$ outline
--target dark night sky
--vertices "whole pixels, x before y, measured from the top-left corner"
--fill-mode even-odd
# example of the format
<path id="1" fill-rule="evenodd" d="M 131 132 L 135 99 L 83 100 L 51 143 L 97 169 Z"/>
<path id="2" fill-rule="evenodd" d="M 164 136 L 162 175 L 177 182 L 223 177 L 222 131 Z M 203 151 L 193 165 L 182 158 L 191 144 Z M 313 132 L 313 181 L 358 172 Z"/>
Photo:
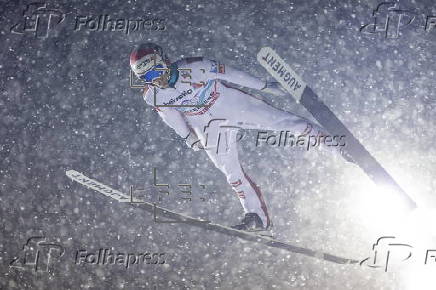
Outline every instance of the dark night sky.
<path id="1" fill-rule="evenodd" d="M 143 41 L 159 43 L 173 61 L 188 56 L 203 56 L 230 64 L 264 79 L 269 75 L 257 62 L 256 55 L 262 46 L 271 46 L 293 67 L 365 146 L 419 203 L 428 209 L 436 205 L 434 194 L 436 167 L 436 117 L 435 75 L 436 29 L 424 32 L 423 15 L 436 15 L 436 4 L 432 1 L 401 1 L 401 6 L 417 13 L 414 22 L 402 28 L 398 38 L 388 39 L 379 34 L 365 34 L 359 31 L 360 27 L 373 21 L 372 13 L 379 1 L 179 1 L 90 1 L 48 1 L 47 8 L 65 13 L 65 20 L 48 31 L 47 37 L 36 37 L 34 32 L 11 33 L 11 27 L 24 21 L 23 12 L 29 1 L 0 1 L 1 26 L 0 34 L 0 289 L 151 289 L 155 285 L 162 289 L 410 289 L 410 275 L 408 271 L 387 272 L 363 266 L 341 266 L 243 241 L 181 224 L 155 224 L 150 214 L 125 204 L 119 204 L 68 179 L 65 170 L 73 169 L 127 193 L 130 185 L 148 188 L 147 200 L 155 199 L 157 192 L 152 187 L 152 169 L 157 166 L 160 178 L 174 188 L 178 183 L 207 184 L 208 201 L 183 202 L 173 194 L 160 202 L 161 206 L 226 225 L 233 223 L 241 217 L 240 203 L 223 176 L 213 165 L 205 153 L 191 151 L 176 134 L 162 122 L 156 112 L 143 101 L 140 90 L 129 87 L 129 54 L 133 46 Z M 255 147 L 255 133 L 247 132 L 240 148 L 240 158 L 243 165 L 264 192 L 273 217 L 278 238 L 298 245 L 359 259 L 369 256 L 372 245 L 378 237 L 395 233 L 389 221 L 389 205 L 373 206 L 380 201 L 369 178 L 359 169 L 323 152 L 262 146 Z M 10 268 L 9 263 L 20 251 L 29 237 L 39 235 L 65 248 L 65 253 L 48 273 L 33 273 L 31 269 Z M 75 265 L 74 260 L 77 249 L 96 253 L 101 248 L 109 248 L 116 252 L 166 252 L 166 265 L 140 265 L 127 269 L 117 265 Z M 133 31 L 127 35 L 122 31 L 92 31 L 83 27 L 74 31 L 76 17 L 96 17 L 106 15 L 113 19 L 161 19 L 165 29 Z M 265 96 L 270 104 L 312 119 L 309 113 L 290 97 Z M 193 186 L 193 195 L 203 193 L 201 188 Z M 426 238 L 434 248 L 435 238 Z"/>

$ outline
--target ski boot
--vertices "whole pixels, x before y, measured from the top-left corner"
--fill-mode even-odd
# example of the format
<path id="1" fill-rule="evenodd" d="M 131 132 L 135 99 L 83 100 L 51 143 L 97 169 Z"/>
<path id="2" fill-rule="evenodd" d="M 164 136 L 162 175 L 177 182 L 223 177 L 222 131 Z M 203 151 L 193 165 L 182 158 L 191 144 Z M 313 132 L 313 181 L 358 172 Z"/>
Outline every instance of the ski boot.
<path id="1" fill-rule="evenodd" d="M 235 225 L 231 226 L 231 228 L 239 230 L 248 231 L 263 231 L 268 230 L 269 227 L 265 227 L 261 219 L 258 214 L 254 213 L 246 213 L 240 224 Z"/>

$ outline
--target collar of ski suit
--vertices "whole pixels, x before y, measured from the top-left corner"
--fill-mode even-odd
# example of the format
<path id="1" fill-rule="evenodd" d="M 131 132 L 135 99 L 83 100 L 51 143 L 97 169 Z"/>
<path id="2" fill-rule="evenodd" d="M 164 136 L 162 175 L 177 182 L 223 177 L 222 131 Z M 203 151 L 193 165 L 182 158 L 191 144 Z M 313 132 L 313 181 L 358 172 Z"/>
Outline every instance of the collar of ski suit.
<path id="1" fill-rule="evenodd" d="M 174 86 L 178 79 L 179 75 L 178 67 L 177 63 L 172 63 L 169 68 L 170 68 L 170 77 L 168 82 L 169 86 L 169 87 L 174 88 Z"/>

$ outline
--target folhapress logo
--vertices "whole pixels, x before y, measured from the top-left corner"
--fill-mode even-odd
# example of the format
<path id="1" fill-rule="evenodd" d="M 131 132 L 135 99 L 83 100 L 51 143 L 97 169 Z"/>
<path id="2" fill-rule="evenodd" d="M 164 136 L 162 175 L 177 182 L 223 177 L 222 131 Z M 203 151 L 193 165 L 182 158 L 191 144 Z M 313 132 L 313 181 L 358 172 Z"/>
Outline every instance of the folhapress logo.
<path id="1" fill-rule="evenodd" d="M 153 18 L 147 18 L 129 19 L 119 18 L 115 19 L 109 15 L 101 15 L 95 16 L 91 15 L 89 16 L 76 16 L 75 26 L 74 31 L 86 30 L 91 31 L 119 31 L 123 32 L 127 35 L 132 32 L 139 31 L 151 31 L 166 30 L 165 19 Z"/>
<path id="2" fill-rule="evenodd" d="M 122 32 L 127 35 L 133 32 L 142 32 L 161 31 L 166 30 L 166 19 L 154 17 L 137 17 L 134 19 L 128 19 L 121 17 L 115 17 L 107 15 L 88 15 L 86 16 L 76 15 L 73 30 L 78 31 L 103 32 Z M 73 15 L 71 12 L 65 13 L 59 9 L 49 8 L 47 4 L 42 2 L 34 2 L 25 6 L 22 13 L 23 17 L 21 21 L 17 23 L 10 28 L 11 33 L 16 34 L 22 34 L 33 33 L 36 38 L 47 38 L 49 35 L 49 31 L 54 30 L 64 21 L 67 15 Z"/>
<path id="3" fill-rule="evenodd" d="M 50 29 L 64 21 L 65 17 L 64 13 L 58 9 L 48 9 L 46 3 L 31 3 L 25 6 L 23 13 L 23 19 L 15 25 L 11 27 L 10 32 L 16 34 L 33 33 L 36 38 L 44 38 L 48 37 Z"/>
<path id="4" fill-rule="evenodd" d="M 10 267 L 22 269 L 30 269 L 35 272 L 48 272 L 52 264 L 61 257 L 62 257 L 65 252 L 64 248 L 60 245 L 56 243 L 47 242 L 45 237 L 41 236 L 35 236 L 28 239 L 23 247 L 19 257 L 15 257 L 10 263 Z"/>
<path id="5" fill-rule="evenodd" d="M 163 252 L 139 251 L 115 251 L 110 248 L 101 248 L 97 251 L 92 251 L 84 249 L 77 250 L 72 253 L 65 255 L 66 250 L 60 243 L 50 242 L 43 236 L 33 236 L 28 238 L 18 256 L 13 258 L 9 264 L 10 268 L 22 270 L 29 270 L 35 272 L 49 272 L 56 264 L 61 262 L 60 258 L 64 256 L 63 263 L 65 262 L 65 256 L 72 258 L 71 262 L 78 266 L 120 266 L 126 269 L 136 266 L 157 265 L 167 264 L 166 259 L 167 253 Z"/>
<path id="6" fill-rule="evenodd" d="M 428 15 L 421 13 L 416 9 L 401 9 L 399 3 L 394 1 L 389 2 L 381 2 L 373 12 L 373 22 L 365 25 L 360 28 L 360 32 L 367 34 L 380 34 L 387 38 L 395 39 L 401 35 L 401 31 L 407 27 L 414 27 L 429 32 L 436 27 L 436 16 Z"/>
<path id="7" fill-rule="evenodd" d="M 77 251 L 75 257 L 75 265 L 94 265 L 99 266 L 112 265 L 116 265 L 124 267 L 127 269 L 133 265 L 148 264 L 160 265 L 165 264 L 165 253 L 157 253 L 145 252 L 135 253 L 115 252 L 110 249 L 106 248 L 100 248 L 98 252 L 90 251 L 83 249 Z"/>

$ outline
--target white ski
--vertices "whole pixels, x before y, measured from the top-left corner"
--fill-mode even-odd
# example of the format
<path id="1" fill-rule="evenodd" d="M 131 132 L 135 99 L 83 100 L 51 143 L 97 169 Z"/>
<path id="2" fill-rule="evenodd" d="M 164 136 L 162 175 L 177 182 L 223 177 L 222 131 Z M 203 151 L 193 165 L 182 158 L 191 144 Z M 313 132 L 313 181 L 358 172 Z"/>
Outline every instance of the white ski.
<path id="1" fill-rule="evenodd" d="M 295 253 L 297 253 L 323 260 L 339 264 L 357 264 L 359 261 L 352 259 L 345 258 L 330 254 L 314 250 L 296 246 L 251 232 L 241 231 L 225 226 L 217 224 L 204 220 L 177 213 L 172 211 L 138 199 L 133 200 L 133 197 L 112 188 L 88 177 L 74 170 L 69 170 L 65 172 L 69 178 L 87 187 L 119 202 L 126 203 L 137 206 L 144 209 L 149 212 L 153 213 L 155 222 L 164 223 L 184 223 L 201 228 L 221 233 L 230 236 L 234 236 L 245 240 L 263 244 L 271 247 L 278 248 Z M 169 219 L 173 221 L 161 221 L 156 219 L 157 215 Z"/>

